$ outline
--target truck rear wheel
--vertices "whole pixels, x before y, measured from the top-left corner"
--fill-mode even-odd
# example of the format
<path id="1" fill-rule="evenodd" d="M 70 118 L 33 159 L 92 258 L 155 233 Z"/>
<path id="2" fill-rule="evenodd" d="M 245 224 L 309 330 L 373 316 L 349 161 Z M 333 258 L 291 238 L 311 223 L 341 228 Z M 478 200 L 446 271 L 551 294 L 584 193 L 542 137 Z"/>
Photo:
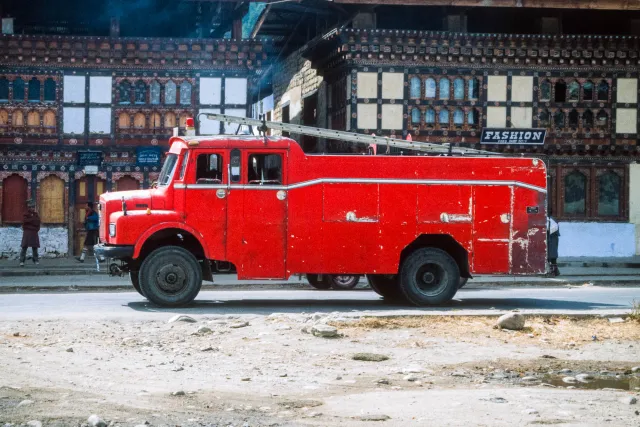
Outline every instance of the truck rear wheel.
<path id="1" fill-rule="evenodd" d="M 468 281 L 468 278 L 464 277 L 461 277 L 460 280 L 458 289 L 460 289 L 466 285 Z"/>
<path id="2" fill-rule="evenodd" d="M 350 290 L 356 287 L 359 282 L 361 275 L 329 275 L 328 277 L 332 288 L 336 290 Z"/>
<path id="3" fill-rule="evenodd" d="M 328 275 L 308 274 L 307 273 L 306 277 L 310 285 L 317 289 L 323 290 L 327 290 L 331 288 L 331 283 L 328 279 Z M 320 280 L 320 276 L 322 277 Z"/>
<path id="4" fill-rule="evenodd" d="M 435 248 L 421 248 L 410 254 L 404 261 L 401 268 L 400 281 L 400 289 L 410 303 L 417 306 L 434 305 L 440 304 L 450 301 L 456 293 L 460 284 L 460 274 L 458 266 L 454 259 L 443 250 Z"/>
<path id="5" fill-rule="evenodd" d="M 138 293 L 144 297 L 145 297 L 140 287 L 139 275 L 139 271 L 133 271 L 133 270 L 129 272 L 131 282 L 134 288 Z"/>
<path id="6" fill-rule="evenodd" d="M 142 263 L 139 275 L 139 280 L 142 293 L 148 300 L 157 305 L 167 307 L 173 307 L 185 305 L 193 301 L 199 292 L 202 284 L 202 270 L 195 256 L 184 248 L 176 246 L 166 246 L 154 250 Z"/>
<path id="7" fill-rule="evenodd" d="M 404 296 L 399 286 L 399 275 L 367 275 L 367 281 L 374 292 L 391 302 L 399 302 L 404 300 Z"/>

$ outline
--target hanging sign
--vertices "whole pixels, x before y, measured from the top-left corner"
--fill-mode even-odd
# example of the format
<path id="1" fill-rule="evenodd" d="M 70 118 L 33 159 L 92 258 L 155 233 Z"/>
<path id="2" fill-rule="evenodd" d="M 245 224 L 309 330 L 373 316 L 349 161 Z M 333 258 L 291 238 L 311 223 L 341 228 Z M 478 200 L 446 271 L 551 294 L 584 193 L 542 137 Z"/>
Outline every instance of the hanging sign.
<path id="1" fill-rule="evenodd" d="M 506 129 L 498 128 L 484 128 L 482 131 L 480 144 L 507 145 L 511 144 L 518 145 L 543 145 L 546 134 L 546 129 L 520 129 L 510 128 Z"/>
<path id="2" fill-rule="evenodd" d="M 83 166 L 100 166 L 102 162 L 102 152 L 98 151 L 78 151 L 78 165 Z"/>
<path id="3" fill-rule="evenodd" d="M 136 164 L 139 166 L 155 166 L 160 165 L 161 161 L 161 151 L 160 147 L 138 147 L 136 150 Z"/>

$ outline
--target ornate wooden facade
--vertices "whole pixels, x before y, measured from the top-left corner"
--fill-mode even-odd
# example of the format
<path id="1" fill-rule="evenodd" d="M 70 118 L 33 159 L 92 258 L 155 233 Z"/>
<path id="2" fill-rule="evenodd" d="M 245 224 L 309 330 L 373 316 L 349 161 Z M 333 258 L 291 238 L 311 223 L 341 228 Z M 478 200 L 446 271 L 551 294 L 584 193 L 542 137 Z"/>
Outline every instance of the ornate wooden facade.
<path id="1" fill-rule="evenodd" d="M 0 57 L 3 65 L 0 69 L 0 186 L 1 208 L 0 225 L 18 224 L 27 198 L 33 198 L 45 215 L 45 224 L 69 227 L 78 232 L 84 211 L 82 203 L 97 199 L 99 192 L 117 189 L 147 188 L 157 176 L 161 164 L 141 164 L 136 157 L 136 148 L 158 146 L 163 152 L 175 126 L 184 129 L 186 118 L 210 110 L 239 115 L 247 115 L 250 93 L 267 57 L 264 41 L 255 40 L 166 39 L 1 35 L 0 40 Z M 85 176 L 79 155 L 90 151 L 98 153 L 98 176 Z M 207 124 L 211 133 L 225 131 L 222 124 Z M 70 237 L 70 245 L 76 245 L 77 238 Z M 9 203 L 20 208 L 9 209 Z"/>
<path id="2" fill-rule="evenodd" d="M 566 36 L 429 32 L 393 30 L 342 29 L 311 46 L 303 53 L 324 76 L 329 86 L 328 114 L 332 128 L 406 138 L 409 133 L 414 140 L 452 144 L 502 152 L 509 155 L 526 154 L 542 157 L 549 164 L 551 204 L 553 214 L 563 220 L 621 222 L 628 221 L 628 164 L 639 158 L 638 131 L 640 124 L 638 96 L 638 67 L 640 63 L 640 38 L 633 36 Z M 479 144 L 481 128 L 548 128 L 547 139 L 543 146 L 508 145 L 494 146 Z"/>

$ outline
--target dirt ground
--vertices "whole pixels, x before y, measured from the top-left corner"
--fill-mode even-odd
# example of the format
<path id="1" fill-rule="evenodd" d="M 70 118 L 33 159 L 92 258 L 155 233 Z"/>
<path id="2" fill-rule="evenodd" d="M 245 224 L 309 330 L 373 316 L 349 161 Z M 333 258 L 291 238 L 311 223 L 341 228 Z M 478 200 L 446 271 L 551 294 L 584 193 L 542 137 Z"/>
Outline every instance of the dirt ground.
<path id="1" fill-rule="evenodd" d="M 313 426 L 536 425 L 540 424 L 630 426 L 640 426 L 640 404 L 632 402 L 640 397 L 640 366 L 640 322 L 611 323 L 608 319 L 528 318 L 525 330 L 516 332 L 494 329 L 495 317 L 445 317 L 371 318 L 338 314 L 275 314 L 268 316 L 194 316 L 196 323 L 159 321 L 9 321 L 0 323 L 0 425 L 23 425 L 36 420 L 47 426 L 81 426 L 95 413 L 108 425 L 127 426 Z M 340 336 L 326 339 L 310 333 L 315 324 L 334 325 Z M 380 361 L 353 360 L 361 352 L 360 358 Z"/>

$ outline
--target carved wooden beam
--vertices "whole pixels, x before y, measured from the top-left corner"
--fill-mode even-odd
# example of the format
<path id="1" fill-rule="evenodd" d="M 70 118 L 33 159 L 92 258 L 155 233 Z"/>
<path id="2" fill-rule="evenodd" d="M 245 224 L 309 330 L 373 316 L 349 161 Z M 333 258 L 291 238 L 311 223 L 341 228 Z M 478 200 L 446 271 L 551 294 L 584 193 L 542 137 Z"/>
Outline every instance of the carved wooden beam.
<path id="1" fill-rule="evenodd" d="M 603 10 L 640 10 L 640 2 L 631 0 L 388 0 L 384 1 L 360 0 L 333 0 L 334 3 L 349 4 L 360 4 L 365 5 L 374 4 L 397 5 L 428 6 L 448 6 L 471 7 L 500 7 L 523 8 L 549 8 L 572 9 Z"/>

